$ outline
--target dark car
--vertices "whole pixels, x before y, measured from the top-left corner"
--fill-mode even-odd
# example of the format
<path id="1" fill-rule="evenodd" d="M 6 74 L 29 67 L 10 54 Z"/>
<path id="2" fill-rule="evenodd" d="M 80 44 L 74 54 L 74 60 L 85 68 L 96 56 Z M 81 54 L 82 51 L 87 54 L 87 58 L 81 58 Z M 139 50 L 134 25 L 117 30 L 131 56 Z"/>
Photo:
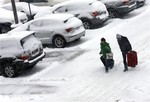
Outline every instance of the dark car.
<path id="1" fill-rule="evenodd" d="M 136 1 L 134 0 L 99 0 L 99 1 L 103 2 L 106 6 L 109 13 L 109 17 L 112 18 L 120 17 L 128 13 L 136 8 Z"/>
<path id="2" fill-rule="evenodd" d="M 42 43 L 38 40 L 36 36 L 35 37 L 33 30 L 32 32 L 26 31 L 19 31 L 21 32 L 17 32 L 9 34 L 1 34 L 0 37 L 0 74 L 1 74 L 5 77 L 14 77 L 16 76 L 26 68 L 32 67 L 36 65 L 39 61 L 43 59 L 45 55 L 45 52 L 43 50 Z"/>

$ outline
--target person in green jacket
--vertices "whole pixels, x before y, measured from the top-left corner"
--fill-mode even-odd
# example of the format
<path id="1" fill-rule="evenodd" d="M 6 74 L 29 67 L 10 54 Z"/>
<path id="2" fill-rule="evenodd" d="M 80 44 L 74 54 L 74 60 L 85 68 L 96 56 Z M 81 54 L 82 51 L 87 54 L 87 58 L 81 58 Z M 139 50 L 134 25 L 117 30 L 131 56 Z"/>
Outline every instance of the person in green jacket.
<path id="1" fill-rule="evenodd" d="M 101 52 L 100 50 L 101 57 L 100 58 L 105 67 L 105 71 L 108 72 L 108 65 L 109 63 L 107 59 L 106 58 L 106 53 L 111 53 L 111 49 L 109 45 L 110 44 L 106 42 L 105 38 L 101 38 L 100 46 Z M 112 64 L 111 69 L 113 66 Z M 112 58 L 112 60 L 113 60 L 113 59 Z"/>

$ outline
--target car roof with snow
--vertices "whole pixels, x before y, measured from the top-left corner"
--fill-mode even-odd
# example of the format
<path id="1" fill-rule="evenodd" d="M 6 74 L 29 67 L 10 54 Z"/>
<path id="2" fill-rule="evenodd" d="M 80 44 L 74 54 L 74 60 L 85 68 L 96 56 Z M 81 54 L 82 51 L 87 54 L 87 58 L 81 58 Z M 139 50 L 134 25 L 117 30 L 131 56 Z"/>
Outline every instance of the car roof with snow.
<path id="1" fill-rule="evenodd" d="M 81 4 L 89 4 L 94 2 L 98 0 L 84 0 L 86 1 L 82 0 L 69 0 L 61 3 L 59 3 L 53 6 L 55 8 L 56 6 L 56 8 L 60 6 L 67 5 L 71 5 L 71 4 L 75 5 L 83 3 Z"/>
<path id="2" fill-rule="evenodd" d="M 68 14 L 63 13 L 59 14 L 52 14 L 43 16 L 39 18 L 36 19 L 48 19 L 60 21 L 68 20 L 67 19 L 75 16 L 72 14 Z"/>
<path id="3" fill-rule="evenodd" d="M 7 39 L 16 39 L 20 40 L 34 33 L 34 31 L 19 31 L 15 32 L 3 34 L 0 35 L 0 41 Z"/>
<path id="4" fill-rule="evenodd" d="M 86 1 L 82 0 L 69 0 L 55 5 L 52 7 L 51 12 L 55 13 L 53 12 L 58 11 L 56 10 L 64 6 L 70 6 L 68 5 L 72 6 L 77 7 L 73 9 L 81 9 L 81 8 L 85 10 L 90 12 L 93 8 L 94 6 L 94 10 L 96 7 L 96 10 L 100 10 L 105 11 L 106 9 L 105 10 L 105 6 L 101 1 L 93 0 L 84 0 Z"/>

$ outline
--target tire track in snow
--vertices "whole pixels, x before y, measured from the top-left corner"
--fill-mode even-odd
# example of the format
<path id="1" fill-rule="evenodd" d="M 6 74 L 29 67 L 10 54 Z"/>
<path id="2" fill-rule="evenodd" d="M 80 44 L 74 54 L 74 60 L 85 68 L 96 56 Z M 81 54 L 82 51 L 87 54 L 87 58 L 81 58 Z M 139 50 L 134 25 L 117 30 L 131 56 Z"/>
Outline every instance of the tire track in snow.
<path id="1" fill-rule="evenodd" d="M 130 88 L 130 87 L 136 78 L 136 76 L 138 76 L 140 70 L 141 70 L 143 69 L 138 69 L 138 67 L 134 70 L 138 70 L 133 72 L 134 73 L 130 72 L 133 70 L 129 70 L 128 72 L 125 72 L 123 78 L 122 78 L 119 80 L 115 79 L 117 80 L 114 82 L 118 82 L 115 84 L 111 84 L 114 85 L 110 87 L 102 92 L 103 93 L 98 94 L 98 96 L 91 100 L 89 101 L 94 102 L 100 102 L 98 101 L 103 102 L 112 102 L 112 101 L 114 102 L 118 100 L 118 101 L 121 99 L 117 99 L 121 97 L 122 96 L 118 96 L 125 91 L 129 88 Z M 127 100 L 131 100 L 130 99 L 126 99 L 126 100 L 128 102 Z M 135 102 L 137 102 L 137 100 L 135 100 Z M 114 100 L 115 99 L 117 100 Z M 133 101 L 134 102 L 134 99 Z"/>

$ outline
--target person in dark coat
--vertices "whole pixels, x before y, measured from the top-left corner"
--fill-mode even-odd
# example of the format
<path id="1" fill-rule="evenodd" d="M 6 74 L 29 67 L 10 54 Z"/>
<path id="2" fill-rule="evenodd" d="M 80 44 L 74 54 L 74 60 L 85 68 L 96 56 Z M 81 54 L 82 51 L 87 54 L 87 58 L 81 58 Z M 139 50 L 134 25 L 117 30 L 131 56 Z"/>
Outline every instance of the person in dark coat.
<path id="1" fill-rule="evenodd" d="M 108 72 L 108 63 L 106 57 L 106 53 L 110 53 L 111 51 L 111 47 L 110 49 L 109 43 L 106 42 L 105 38 L 101 38 L 100 48 L 101 50 L 99 54 L 103 54 L 102 55 L 100 58 L 105 67 L 105 71 Z"/>
<path id="2" fill-rule="evenodd" d="M 128 70 L 128 66 L 127 63 L 126 58 L 128 51 L 131 51 L 132 49 L 132 47 L 127 37 L 123 36 L 119 34 L 116 35 L 116 36 L 120 49 L 122 53 L 124 66 L 125 70 L 124 68 L 124 72 Z"/>

